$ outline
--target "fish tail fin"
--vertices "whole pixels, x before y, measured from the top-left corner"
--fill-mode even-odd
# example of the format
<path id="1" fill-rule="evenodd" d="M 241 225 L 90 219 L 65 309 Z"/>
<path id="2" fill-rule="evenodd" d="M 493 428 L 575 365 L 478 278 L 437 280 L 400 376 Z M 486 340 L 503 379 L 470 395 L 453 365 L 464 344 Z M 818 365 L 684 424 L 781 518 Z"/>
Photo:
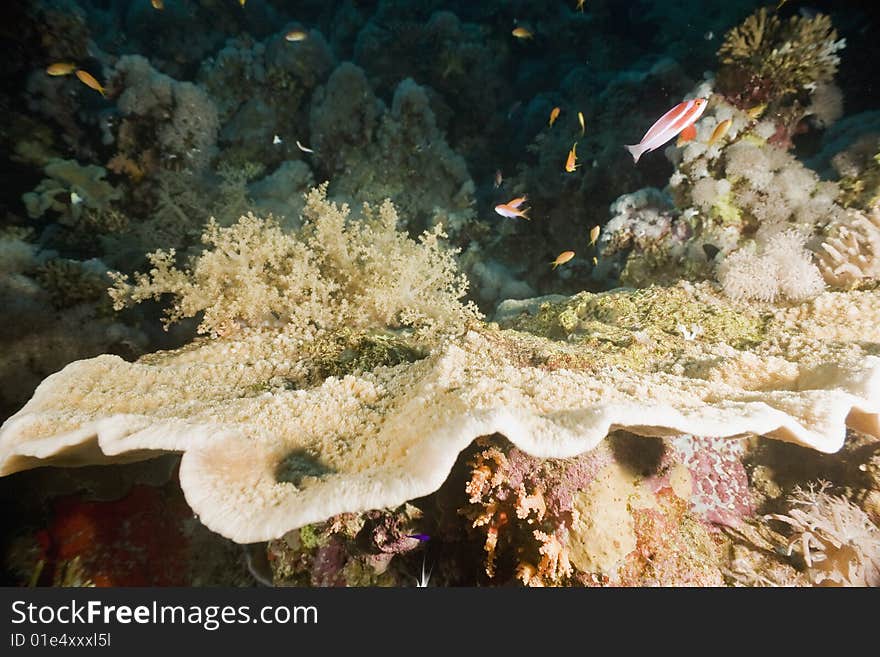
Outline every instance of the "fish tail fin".
<path id="1" fill-rule="evenodd" d="M 626 145 L 625 147 L 630 153 L 634 159 L 634 163 L 637 163 L 644 152 L 644 150 L 640 143 L 635 145 Z"/>
<path id="2" fill-rule="evenodd" d="M 526 208 L 521 211 L 521 212 L 520 216 L 524 219 L 528 220 L 532 219 L 528 216 L 528 212 L 529 212 L 531 208 Z"/>

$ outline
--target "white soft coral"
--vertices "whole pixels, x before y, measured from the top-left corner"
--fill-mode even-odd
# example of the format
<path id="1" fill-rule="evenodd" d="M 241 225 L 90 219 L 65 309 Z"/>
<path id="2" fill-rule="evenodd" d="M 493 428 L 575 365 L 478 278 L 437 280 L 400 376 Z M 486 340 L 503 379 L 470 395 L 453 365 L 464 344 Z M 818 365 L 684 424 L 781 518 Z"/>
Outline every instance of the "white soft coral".
<path id="1" fill-rule="evenodd" d="M 842 497 L 833 496 L 825 492 L 830 484 L 821 481 L 818 487 L 811 484 L 808 491 L 798 487 L 790 498 L 791 508 L 787 514 L 772 514 L 767 517 L 786 523 L 793 531 L 788 547 L 788 554 L 799 551 L 807 568 L 807 573 L 814 584 L 852 586 L 880 586 L 880 531 L 863 511 Z"/>

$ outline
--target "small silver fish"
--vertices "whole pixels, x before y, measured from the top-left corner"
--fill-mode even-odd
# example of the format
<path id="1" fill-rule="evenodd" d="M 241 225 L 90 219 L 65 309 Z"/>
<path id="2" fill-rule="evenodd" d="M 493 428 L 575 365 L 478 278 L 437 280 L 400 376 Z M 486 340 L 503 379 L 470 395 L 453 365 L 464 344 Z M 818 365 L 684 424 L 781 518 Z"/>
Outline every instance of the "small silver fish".
<path id="1" fill-rule="evenodd" d="M 314 150 L 306 147 L 307 146 L 302 145 L 298 139 L 296 142 L 297 147 L 302 151 L 308 153 L 314 153 Z"/>
<path id="2" fill-rule="evenodd" d="M 70 201 L 72 205 L 78 205 L 83 202 L 83 198 L 74 191 L 70 193 Z"/>
<path id="3" fill-rule="evenodd" d="M 273 142 L 271 142 L 275 145 L 283 144 L 283 140 L 276 134 L 275 136 L 274 134 Z"/>

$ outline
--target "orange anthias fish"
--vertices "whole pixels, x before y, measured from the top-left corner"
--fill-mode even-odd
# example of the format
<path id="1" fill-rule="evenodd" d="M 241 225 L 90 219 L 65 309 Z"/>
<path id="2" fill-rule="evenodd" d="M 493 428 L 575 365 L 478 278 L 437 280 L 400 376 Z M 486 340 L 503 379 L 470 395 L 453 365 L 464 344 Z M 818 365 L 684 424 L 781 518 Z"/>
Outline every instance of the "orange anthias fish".
<path id="1" fill-rule="evenodd" d="M 732 119 L 729 118 L 721 122 L 717 125 L 710 138 L 707 145 L 711 146 L 725 136 L 729 130 L 732 124 Z"/>
<path id="2" fill-rule="evenodd" d="M 164 0 L 151 0 L 152 7 L 155 9 L 159 10 L 163 10 L 164 8 Z"/>
<path id="3" fill-rule="evenodd" d="M 565 172 L 574 172 L 579 165 L 575 163 L 577 159 L 576 150 L 577 142 L 575 142 L 569 152 L 565 165 Z"/>
<path id="4" fill-rule="evenodd" d="M 297 42 L 306 40 L 308 38 L 308 34 L 304 30 L 298 29 L 294 29 L 286 33 L 285 39 L 290 42 Z"/>
<path id="5" fill-rule="evenodd" d="M 68 75 L 76 69 L 76 65 L 74 63 L 64 62 L 50 64 L 46 69 L 46 73 L 51 76 L 61 76 Z"/>
<path id="6" fill-rule="evenodd" d="M 585 0 L 577 0 L 577 3 L 576 10 L 584 14 L 584 10 Z"/>
<path id="7" fill-rule="evenodd" d="M 549 119 L 549 127 L 552 127 L 555 122 L 559 116 L 561 110 L 560 107 L 556 106 L 551 111 Z"/>
<path id="8" fill-rule="evenodd" d="M 636 164 L 643 153 L 655 150 L 667 142 L 697 121 L 707 106 L 707 100 L 703 98 L 697 98 L 680 103 L 665 113 L 645 134 L 638 144 L 624 146 L 632 155 Z"/>
<path id="9" fill-rule="evenodd" d="M 525 196 L 513 199 L 505 204 L 500 204 L 495 206 L 496 213 L 509 218 L 518 217 L 526 219 L 530 219 L 527 214 L 530 208 L 524 207 L 520 207 L 527 201 L 527 196 Z"/>
<path id="10" fill-rule="evenodd" d="M 553 265 L 552 269 L 555 270 L 559 266 L 566 263 L 572 259 L 575 255 L 575 251 L 564 251 L 558 255 L 554 261 L 549 264 Z"/>
<path id="11" fill-rule="evenodd" d="M 518 27 L 512 30 L 512 35 L 519 39 L 533 39 L 533 33 L 526 28 L 522 27 Z"/>
<path id="12" fill-rule="evenodd" d="M 102 96 L 106 96 L 105 89 L 93 76 L 84 70 L 81 69 L 76 71 L 77 78 L 85 85 L 99 92 Z"/>
<path id="13" fill-rule="evenodd" d="M 596 225 L 591 229 L 590 234 L 590 246 L 595 245 L 600 233 L 600 226 Z"/>
<path id="14" fill-rule="evenodd" d="M 578 113 L 578 118 L 581 130 L 582 137 L 585 133 L 585 121 L 583 113 L 580 110 Z"/>
<path id="15" fill-rule="evenodd" d="M 679 135 L 679 136 L 675 146 L 680 147 L 686 143 L 691 141 L 696 138 L 696 127 L 692 124 L 683 130 Z"/>

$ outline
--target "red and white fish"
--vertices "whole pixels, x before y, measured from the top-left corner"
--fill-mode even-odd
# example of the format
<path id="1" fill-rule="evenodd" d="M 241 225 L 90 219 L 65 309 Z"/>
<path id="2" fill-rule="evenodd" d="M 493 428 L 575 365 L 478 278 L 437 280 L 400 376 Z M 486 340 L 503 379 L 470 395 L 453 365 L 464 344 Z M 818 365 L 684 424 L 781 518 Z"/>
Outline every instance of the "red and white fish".
<path id="1" fill-rule="evenodd" d="M 672 108 L 654 123 L 638 144 L 624 146 L 632 155 L 636 164 L 643 153 L 655 150 L 692 125 L 700 118 L 707 105 L 707 100 L 703 98 L 697 98 L 680 103 Z"/>

